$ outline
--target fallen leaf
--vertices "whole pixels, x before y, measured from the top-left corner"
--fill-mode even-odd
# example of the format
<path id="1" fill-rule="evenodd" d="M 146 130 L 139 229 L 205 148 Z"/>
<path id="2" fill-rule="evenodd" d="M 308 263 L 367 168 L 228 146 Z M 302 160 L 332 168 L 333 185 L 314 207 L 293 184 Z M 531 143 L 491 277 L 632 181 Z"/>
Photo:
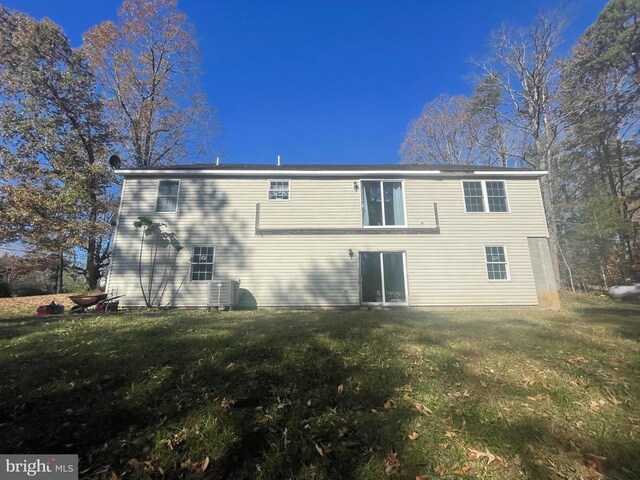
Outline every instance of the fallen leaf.
<path id="1" fill-rule="evenodd" d="M 456 436 L 457 435 L 456 432 L 447 430 L 445 434 L 445 437 L 452 438 Z"/>
<path id="2" fill-rule="evenodd" d="M 307 406 L 311 406 L 312 402 L 310 398 L 306 403 Z"/>
<path id="3" fill-rule="evenodd" d="M 111 472 L 110 480 L 118 480 L 118 476 L 113 472 Z"/>
<path id="4" fill-rule="evenodd" d="M 344 392 L 345 388 L 343 384 L 340 384 L 337 389 L 337 391 L 338 395 L 342 395 Z"/>
<path id="5" fill-rule="evenodd" d="M 432 413 L 432 411 L 428 408 L 419 402 L 415 402 L 414 405 L 415 408 L 421 413 L 425 415 L 433 414 Z"/>
<path id="6" fill-rule="evenodd" d="M 408 438 L 411 440 L 416 440 L 419 436 L 419 434 L 415 431 L 408 435 Z"/>
<path id="7" fill-rule="evenodd" d="M 322 448 L 319 444 L 316 443 L 315 446 L 316 451 L 317 451 L 320 456 L 324 457 L 324 452 Z"/>
<path id="8" fill-rule="evenodd" d="M 483 458 L 487 458 L 487 464 L 491 464 L 493 461 L 497 460 L 502 463 L 502 459 L 500 457 L 495 455 L 488 451 L 481 451 L 470 448 L 469 447 L 470 455 L 472 459 L 479 460 Z"/>
<path id="9" fill-rule="evenodd" d="M 535 380 L 532 377 L 528 376 L 524 376 L 523 375 L 522 380 L 525 384 L 525 386 L 530 386 L 534 384 L 535 384 Z"/>
<path id="10" fill-rule="evenodd" d="M 390 409 L 395 408 L 396 404 L 393 400 L 389 400 L 383 404 L 385 409 Z"/>
<path id="11" fill-rule="evenodd" d="M 385 459 L 384 465 L 385 469 L 385 473 L 389 476 L 396 474 L 399 470 L 401 465 L 396 452 L 391 451 Z"/>
<path id="12" fill-rule="evenodd" d="M 190 459 L 183 461 L 180 466 L 183 469 L 189 470 L 194 473 L 198 474 L 202 474 L 207 468 L 209 464 L 210 460 L 208 456 L 203 459 L 203 462 L 195 462 Z"/>
<path id="13" fill-rule="evenodd" d="M 339 437 L 343 437 L 348 431 L 348 428 L 346 427 L 342 427 L 338 429 Z"/>

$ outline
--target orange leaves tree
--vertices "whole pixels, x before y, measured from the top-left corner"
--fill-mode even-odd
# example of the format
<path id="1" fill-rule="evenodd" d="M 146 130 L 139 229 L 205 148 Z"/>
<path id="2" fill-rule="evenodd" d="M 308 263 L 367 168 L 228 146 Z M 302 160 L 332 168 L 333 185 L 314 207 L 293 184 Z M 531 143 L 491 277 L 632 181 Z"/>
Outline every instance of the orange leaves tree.
<path id="1" fill-rule="evenodd" d="M 41 251 L 61 254 L 70 249 L 81 248 L 86 254 L 85 266 L 79 266 L 91 288 L 95 288 L 99 276 L 109 257 L 109 227 L 102 220 L 109 215 L 112 206 L 107 189 L 112 180 L 112 172 L 103 161 L 110 147 L 111 139 L 109 127 L 104 118 L 95 80 L 84 54 L 73 48 L 59 26 L 47 19 L 38 21 L 26 15 L 0 8 L 0 156 L 0 241 L 20 241 Z"/>
<path id="2" fill-rule="evenodd" d="M 102 22 L 84 35 L 84 48 L 100 81 L 111 122 L 115 126 L 125 151 L 125 160 L 139 167 L 145 167 L 176 162 L 187 157 L 191 159 L 208 150 L 208 139 L 212 137 L 213 115 L 198 86 L 199 54 L 193 30 L 184 13 L 178 10 L 176 0 L 126 0 L 119 9 L 117 22 Z"/>

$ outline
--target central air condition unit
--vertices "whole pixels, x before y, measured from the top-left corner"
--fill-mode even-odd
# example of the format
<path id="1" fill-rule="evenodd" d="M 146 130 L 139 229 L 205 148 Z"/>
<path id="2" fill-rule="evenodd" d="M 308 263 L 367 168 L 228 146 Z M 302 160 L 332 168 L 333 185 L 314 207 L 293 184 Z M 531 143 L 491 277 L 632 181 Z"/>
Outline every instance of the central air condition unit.
<path id="1" fill-rule="evenodd" d="M 209 284 L 209 288 L 207 306 L 209 310 L 213 307 L 216 308 L 229 308 L 231 311 L 236 304 L 237 304 L 240 281 L 231 279 L 212 279 Z"/>

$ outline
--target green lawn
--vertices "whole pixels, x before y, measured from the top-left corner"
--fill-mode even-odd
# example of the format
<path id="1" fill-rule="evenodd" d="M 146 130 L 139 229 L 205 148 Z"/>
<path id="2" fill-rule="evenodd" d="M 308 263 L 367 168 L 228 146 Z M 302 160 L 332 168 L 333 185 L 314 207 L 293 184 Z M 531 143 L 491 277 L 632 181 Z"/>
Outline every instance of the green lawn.
<path id="1" fill-rule="evenodd" d="M 102 316 L 90 315 L 43 319 L 0 311 L 0 451 L 7 453 L 79 453 L 81 478 L 363 478 L 640 478 L 640 306 L 572 295 L 565 298 L 563 311 L 488 309 L 449 311 L 262 311 L 244 312 L 158 311 Z"/>

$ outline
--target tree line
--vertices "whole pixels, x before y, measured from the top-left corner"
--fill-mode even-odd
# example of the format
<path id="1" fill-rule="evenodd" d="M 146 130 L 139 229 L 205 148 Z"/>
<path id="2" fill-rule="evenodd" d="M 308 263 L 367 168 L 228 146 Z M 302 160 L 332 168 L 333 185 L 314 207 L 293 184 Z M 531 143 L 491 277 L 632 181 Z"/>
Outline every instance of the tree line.
<path id="1" fill-rule="evenodd" d="M 546 212 L 555 276 L 567 288 L 606 288 L 613 284 L 638 281 L 640 247 L 638 211 L 640 207 L 640 72 L 640 0 L 611 0 L 568 53 L 563 54 L 563 32 L 567 23 L 561 11 L 539 14 L 531 26 L 517 29 L 506 26 L 493 33 L 490 40 L 490 53 L 485 60 L 473 61 L 474 89 L 471 95 L 441 96 L 426 104 L 419 117 L 411 122 L 400 150 L 403 162 L 486 165 L 542 169 L 549 173 L 541 181 L 541 190 Z"/>
<path id="2" fill-rule="evenodd" d="M 94 289 L 110 263 L 112 219 L 116 209 L 117 179 L 108 164 L 110 154 L 118 154 L 127 166 L 146 167 L 197 159 L 208 155 L 215 126 L 213 112 L 199 86 L 199 53 L 194 31 L 185 14 L 177 8 L 177 0 L 126 0 L 119 9 L 117 22 L 105 21 L 86 32 L 81 46 L 75 49 L 60 26 L 46 18 L 38 20 L 23 13 L 0 7 L 0 185 L 0 244 L 18 244 L 26 249 L 25 255 L 4 255 L 0 260 L 0 270 L 5 273 L 40 267 L 45 263 L 57 272 L 57 289 L 62 287 L 63 270 L 71 270 L 85 279 L 88 288 Z"/>

